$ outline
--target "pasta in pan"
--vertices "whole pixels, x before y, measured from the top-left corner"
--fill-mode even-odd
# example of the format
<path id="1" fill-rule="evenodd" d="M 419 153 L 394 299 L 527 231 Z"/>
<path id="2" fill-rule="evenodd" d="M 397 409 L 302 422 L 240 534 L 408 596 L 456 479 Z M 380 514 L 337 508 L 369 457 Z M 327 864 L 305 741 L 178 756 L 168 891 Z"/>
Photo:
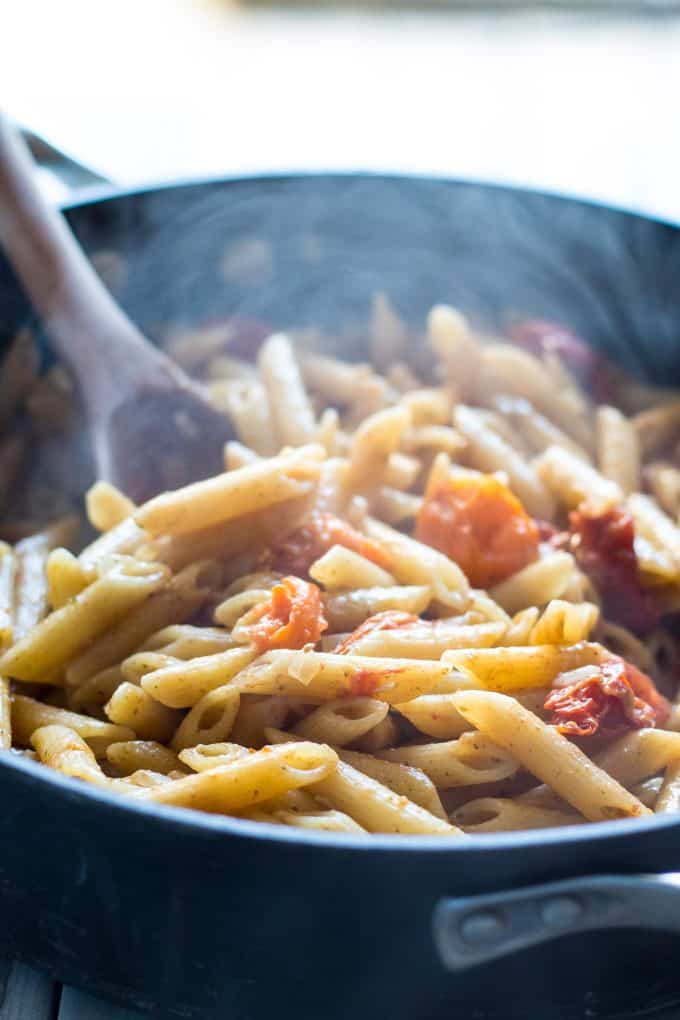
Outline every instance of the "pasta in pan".
<path id="1" fill-rule="evenodd" d="M 97 538 L 77 544 L 83 531 L 72 514 L 38 527 L 30 482 L 14 507 L 5 504 L 0 547 L 0 752 L 27 755 L 52 769 L 120 796 L 319 832 L 416 834 L 463 839 L 468 835 L 572 825 L 680 811 L 680 706 L 673 618 L 680 605 L 680 400 L 630 408 L 624 376 L 600 365 L 594 390 L 585 384 L 584 370 L 595 358 L 576 336 L 548 322 L 521 322 L 508 338 L 482 338 L 456 309 L 439 305 L 428 316 L 429 366 L 387 298 L 379 296 L 370 328 L 374 364 L 355 364 L 307 350 L 293 335 L 272 332 L 251 361 L 239 355 L 234 328 L 174 338 L 172 352 L 231 418 L 237 439 L 227 444 L 223 473 L 136 505 L 109 483 L 97 482 L 86 495 L 86 511 Z M 37 443 L 61 422 L 71 391 L 61 368 L 39 378 L 30 336 L 22 332 L 0 368 L 6 471 L 1 494 L 19 483 L 21 443 L 12 430 L 17 413 L 30 422 Z M 72 509 L 75 475 L 56 508 Z"/>

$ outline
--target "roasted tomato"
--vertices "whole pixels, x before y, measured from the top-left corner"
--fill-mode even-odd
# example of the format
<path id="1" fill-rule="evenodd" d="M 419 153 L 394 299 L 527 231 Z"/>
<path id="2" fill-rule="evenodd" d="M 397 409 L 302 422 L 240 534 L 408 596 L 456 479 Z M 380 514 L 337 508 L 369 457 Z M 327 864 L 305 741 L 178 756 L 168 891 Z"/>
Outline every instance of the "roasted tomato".
<path id="1" fill-rule="evenodd" d="M 580 566 L 595 584 L 602 598 L 604 616 L 639 634 L 645 634 L 656 626 L 659 616 L 652 594 L 642 588 L 634 546 L 634 525 L 632 517 L 622 508 L 613 508 L 602 513 L 591 513 L 585 506 L 570 515 L 571 548 Z"/>
<path id="2" fill-rule="evenodd" d="M 539 528 L 512 492 L 495 477 L 487 475 L 480 478 L 468 478 L 437 483 L 427 492 L 416 521 L 416 535 L 418 539 L 443 552 L 460 566 L 473 586 L 487 588 L 504 580 L 537 558 L 539 546 Z"/>
<path id="3" fill-rule="evenodd" d="M 328 625 L 324 615 L 320 589 L 314 584 L 292 576 L 284 578 L 272 588 L 270 599 L 250 611 L 243 627 L 244 632 L 260 652 L 272 649 L 299 649 L 310 643 L 316 643 Z"/>
<path id="4" fill-rule="evenodd" d="M 360 554 L 380 566 L 389 570 L 391 565 L 391 559 L 385 550 L 375 542 L 362 534 L 345 521 L 327 512 L 312 512 L 306 522 L 298 528 L 279 544 L 271 549 L 270 558 L 274 569 L 304 576 L 312 563 L 334 545 L 340 545 Z"/>
<path id="5" fill-rule="evenodd" d="M 597 667 L 596 673 L 575 682 L 569 682 L 569 673 L 557 677 L 554 688 L 546 699 L 544 707 L 553 713 L 551 721 L 562 734 L 577 737 L 588 737 L 598 733 L 604 736 L 615 736 L 629 730 L 662 725 L 668 718 L 671 706 L 656 689 L 652 681 L 633 666 L 617 656 Z"/>
<path id="6" fill-rule="evenodd" d="M 379 631 L 390 630 L 423 622 L 416 616 L 406 612 L 395 610 L 387 610 L 373 615 L 367 619 L 357 628 L 340 644 L 335 649 L 336 654 L 343 654 L 349 651 L 366 635 Z"/>
<path id="7" fill-rule="evenodd" d="M 581 385 L 593 393 L 600 402 L 611 402 L 616 392 L 616 370 L 606 357 L 594 350 L 581 338 L 565 326 L 547 320 L 531 319 L 515 324 L 510 330 L 510 335 L 514 342 L 530 353 L 538 356 L 550 352 L 557 354 L 567 368 Z"/>

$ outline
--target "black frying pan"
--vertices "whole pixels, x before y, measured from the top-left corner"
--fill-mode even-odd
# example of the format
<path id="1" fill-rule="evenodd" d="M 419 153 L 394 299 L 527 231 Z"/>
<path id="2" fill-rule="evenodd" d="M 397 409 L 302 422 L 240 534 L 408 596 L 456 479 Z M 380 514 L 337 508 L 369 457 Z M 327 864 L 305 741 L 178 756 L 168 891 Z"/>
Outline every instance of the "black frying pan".
<path id="1" fill-rule="evenodd" d="M 680 937 L 680 886 L 669 873 L 680 866 L 680 821 L 667 817 L 514 835 L 478 837 L 451 843 L 431 838 L 321 836 L 172 809 L 139 808 L 24 761 L 5 756 L 0 764 L 0 949 L 104 996 L 172 1016 L 269 1020 L 274 1015 L 310 1020 L 406 1020 L 676 1017 L 680 996 Z M 479 322 L 497 325 L 513 313 L 559 319 L 643 377 L 680 385 L 680 229 L 653 220 L 590 204 L 518 190 L 439 180 L 355 175 L 326 175 L 215 181 L 105 196 L 67 208 L 67 217 L 86 249 L 116 248 L 129 258 L 130 271 L 122 302 L 147 333 L 170 321 L 189 323 L 235 314 L 286 325 L 342 326 L 365 321 L 372 292 L 386 290 L 409 321 L 421 322 L 430 304 L 444 300 L 458 304 Z M 0 264 L 0 333 L 10 335 L 29 311 L 7 268 Z M 343 355 L 361 355 L 361 331 L 353 349 Z M 228 247 L 227 278 L 218 268 Z"/>

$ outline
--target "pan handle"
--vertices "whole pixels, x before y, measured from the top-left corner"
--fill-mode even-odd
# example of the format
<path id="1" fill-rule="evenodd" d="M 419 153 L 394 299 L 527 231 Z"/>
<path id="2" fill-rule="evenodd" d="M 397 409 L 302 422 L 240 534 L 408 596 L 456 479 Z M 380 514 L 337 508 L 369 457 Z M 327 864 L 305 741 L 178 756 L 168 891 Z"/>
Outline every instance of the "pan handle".
<path id="1" fill-rule="evenodd" d="M 526 887 L 514 891 L 471 897 L 445 898 L 436 905 L 433 917 L 433 936 L 440 958 L 446 968 L 453 971 L 463 971 L 531 946 L 542 944 L 560 936 L 593 930 L 624 927 L 653 929 L 680 933 L 680 872 L 626 876 L 606 875 L 585 877 Z"/>
<path id="2" fill-rule="evenodd" d="M 49 198 L 59 203 L 63 203 L 85 190 L 101 187 L 110 183 L 108 179 L 94 170 L 77 161 L 36 133 L 25 128 L 21 128 L 21 133 L 32 155 L 39 174 L 39 183 Z"/>

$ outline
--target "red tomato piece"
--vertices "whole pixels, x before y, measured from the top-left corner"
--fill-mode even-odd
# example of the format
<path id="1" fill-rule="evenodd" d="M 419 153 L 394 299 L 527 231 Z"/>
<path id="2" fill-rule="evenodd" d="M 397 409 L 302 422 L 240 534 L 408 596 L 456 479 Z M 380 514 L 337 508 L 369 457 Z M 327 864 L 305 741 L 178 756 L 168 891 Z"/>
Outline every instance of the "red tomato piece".
<path id="1" fill-rule="evenodd" d="M 634 524 L 631 515 L 621 508 L 613 508 L 603 513 L 592 514 L 585 505 L 570 515 L 571 548 L 580 566 L 597 587 L 602 597 L 604 616 L 623 625 L 638 634 L 645 634 L 656 626 L 659 616 L 652 594 L 642 588 L 634 546 Z"/>
<path id="2" fill-rule="evenodd" d="M 538 555 L 540 535 L 538 525 L 526 512 L 521 503 L 509 489 L 493 476 L 486 475 L 481 478 L 468 478 L 437 483 L 427 492 L 416 521 L 416 538 L 444 553 L 459 565 L 473 586 L 487 588 L 502 581 L 535 560 Z"/>
<path id="3" fill-rule="evenodd" d="M 617 736 L 628 730 L 662 725 L 668 717 L 671 708 L 649 678 L 618 656 L 599 666 L 596 675 L 574 683 L 564 683 L 561 675 L 557 677 L 554 688 L 544 703 L 545 709 L 553 713 L 552 722 L 560 732 L 568 736 L 588 737 L 598 733 L 604 736 Z"/>
<path id="4" fill-rule="evenodd" d="M 344 654 L 351 650 L 360 640 L 368 634 L 380 631 L 390 630 L 423 622 L 416 616 L 406 612 L 395 610 L 388 610 L 373 615 L 367 619 L 357 628 L 340 644 L 335 649 L 335 654 Z"/>
<path id="5" fill-rule="evenodd" d="M 328 626 L 324 616 L 320 589 L 314 584 L 292 576 L 284 578 L 272 588 L 270 599 L 252 609 L 244 629 L 259 652 L 274 649 L 299 649 L 310 643 L 315 644 Z"/>
<path id="6" fill-rule="evenodd" d="M 387 570 L 391 568 L 391 560 L 388 554 L 380 545 L 358 531 L 345 521 L 327 512 L 311 512 L 307 521 L 271 550 L 271 557 L 273 568 L 302 576 L 306 574 L 311 564 L 334 545 L 341 545 L 356 552 Z"/>

